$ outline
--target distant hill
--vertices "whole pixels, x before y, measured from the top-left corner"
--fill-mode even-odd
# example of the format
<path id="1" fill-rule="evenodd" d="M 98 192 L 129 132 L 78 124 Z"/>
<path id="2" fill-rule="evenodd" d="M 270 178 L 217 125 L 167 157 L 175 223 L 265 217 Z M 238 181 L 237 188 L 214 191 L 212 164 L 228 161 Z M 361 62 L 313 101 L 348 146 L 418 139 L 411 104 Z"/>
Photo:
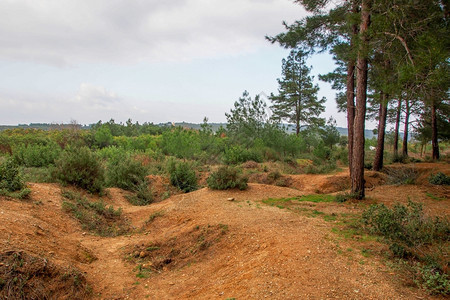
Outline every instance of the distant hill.
<path id="1" fill-rule="evenodd" d="M 200 129 L 201 124 L 189 123 L 185 122 L 181 122 L 179 123 L 175 123 L 174 122 L 175 126 L 180 126 L 185 128 L 196 129 L 196 130 Z M 226 123 L 207 123 L 212 126 L 213 131 L 217 130 L 221 127 L 226 127 Z M 365 132 L 365 137 L 370 139 L 374 137 L 376 137 L 376 135 L 374 134 L 372 129 L 366 129 Z M 347 136 L 348 134 L 348 129 L 346 128 L 341 127 L 337 127 L 338 132 L 339 131 L 340 135 Z M 287 126 L 287 131 L 291 133 L 295 132 L 295 126 L 292 124 L 285 124 L 286 128 Z M 159 124 L 162 125 L 167 125 L 165 124 Z"/>
<path id="2" fill-rule="evenodd" d="M 25 129 L 39 129 L 46 130 L 57 129 L 70 128 L 74 126 L 73 124 L 63 124 L 41 123 L 29 123 L 31 124 L 7 125 L 0 125 L 0 131 L 8 129 L 24 128 Z M 201 129 L 201 124 L 194 123 L 182 122 L 173 123 L 167 122 L 169 123 L 161 123 L 157 126 L 169 126 L 173 125 L 197 130 Z M 226 128 L 226 123 L 208 123 L 212 128 L 213 131 L 217 131 L 221 127 Z M 348 135 L 348 129 L 341 127 L 337 127 L 337 129 L 341 135 L 346 136 Z M 365 131 L 365 137 L 368 138 L 376 137 L 373 132 L 373 130 L 367 129 Z M 289 133 L 295 132 L 295 126 L 292 124 L 285 124 Z M 91 125 L 75 125 L 82 129 L 87 129 L 91 128 Z"/>
<path id="3" fill-rule="evenodd" d="M 89 129 L 91 125 L 70 124 L 62 124 L 42 123 L 32 123 L 28 124 L 10 125 L 0 125 L 0 131 L 11 129 L 23 128 L 24 129 L 40 129 L 44 130 L 59 129 L 72 128 L 76 126 L 81 129 Z"/>

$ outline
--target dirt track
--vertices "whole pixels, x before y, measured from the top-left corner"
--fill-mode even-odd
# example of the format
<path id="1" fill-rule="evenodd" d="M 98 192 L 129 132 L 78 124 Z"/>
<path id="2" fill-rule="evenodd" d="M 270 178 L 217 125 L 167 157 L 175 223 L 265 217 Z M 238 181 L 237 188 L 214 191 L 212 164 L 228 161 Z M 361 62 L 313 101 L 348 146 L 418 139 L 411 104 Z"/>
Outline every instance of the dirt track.
<path id="1" fill-rule="evenodd" d="M 111 189 L 106 201 L 116 207 L 122 207 L 124 214 L 136 228 L 133 234 L 111 238 L 98 237 L 83 231 L 77 221 L 62 211 L 60 189 L 57 184 L 30 184 L 32 191 L 31 200 L 24 202 L 0 199 L 0 250 L 19 249 L 47 258 L 61 265 L 72 265 L 84 272 L 88 282 L 93 289 L 93 297 L 103 299 L 266 299 L 401 299 L 430 298 L 420 291 L 403 286 L 378 256 L 367 259 L 362 255 L 358 245 L 332 232 L 337 223 L 262 204 L 261 199 L 287 197 L 304 194 L 299 190 L 252 183 L 247 191 L 212 191 L 205 188 L 188 194 L 178 195 L 146 207 L 135 207 L 127 203 L 119 189 Z M 199 228 L 215 228 L 220 225 L 227 229 L 214 237 L 205 249 L 191 251 L 192 255 L 176 256 L 170 263 L 141 278 L 136 277 L 138 265 L 148 262 L 145 258 L 127 259 L 132 252 L 152 244 L 165 245 L 182 250 L 192 246 L 192 237 Z M 359 211 L 359 206 L 354 204 L 316 203 L 310 207 L 350 215 Z M 379 187 L 368 193 L 379 196 L 387 192 L 386 187 Z M 448 199 L 439 204 L 448 212 Z M 152 222 L 145 223 L 154 213 L 160 213 Z M 387 250 L 382 245 L 375 245 L 380 252 Z"/>

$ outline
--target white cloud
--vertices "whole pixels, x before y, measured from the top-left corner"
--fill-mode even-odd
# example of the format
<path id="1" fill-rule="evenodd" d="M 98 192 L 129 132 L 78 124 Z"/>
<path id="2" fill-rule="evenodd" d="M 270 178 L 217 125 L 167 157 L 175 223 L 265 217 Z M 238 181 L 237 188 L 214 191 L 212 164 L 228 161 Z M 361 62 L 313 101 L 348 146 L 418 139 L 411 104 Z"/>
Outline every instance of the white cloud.
<path id="1" fill-rule="evenodd" d="M 283 30 L 281 20 L 293 21 L 300 18 L 303 14 L 301 7 L 288 0 L 174 0 L 167 1 L 157 0 L 135 0 L 131 1 L 115 0 L 55 0 L 2 0 L 0 15 L 0 59 L 28 60 L 58 65 L 76 64 L 84 62 L 129 63 L 144 61 L 177 61 L 208 57 L 217 57 L 255 51 L 261 47 L 269 46 L 263 35 L 277 33 Z"/>
<path id="2" fill-rule="evenodd" d="M 53 123 L 66 123 L 73 119 L 84 124 L 94 123 L 101 119 L 106 121 L 112 118 L 119 120 L 130 117 L 137 120 L 145 117 L 148 111 L 145 107 L 139 107 L 134 104 L 128 104 L 126 100 L 101 86 L 96 86 L 91 84 L 83 83 L 74 95 L 64 95 L 52 96 L 40 94 L 22 94 L 14 93 L 14 95 L 0 94 L 0 118 L 3 124 L 34 123 L 38 122 Z M 7 112 L 15 112 L 11 115 Z"/>
<path id="3" fill-rule="evenodd" d="M 81 83 L 78 93 L 72 100 L 75 104 L 80 105 L 86 108 L 92 108 L 107 109 L 107 110 L 111 109 L 112 105 L 121 104 L 118 102 L 122 102 L 122 99 L 113 92 L 107 90 L 101 86 L 97 86 L 85 83 Z"/>

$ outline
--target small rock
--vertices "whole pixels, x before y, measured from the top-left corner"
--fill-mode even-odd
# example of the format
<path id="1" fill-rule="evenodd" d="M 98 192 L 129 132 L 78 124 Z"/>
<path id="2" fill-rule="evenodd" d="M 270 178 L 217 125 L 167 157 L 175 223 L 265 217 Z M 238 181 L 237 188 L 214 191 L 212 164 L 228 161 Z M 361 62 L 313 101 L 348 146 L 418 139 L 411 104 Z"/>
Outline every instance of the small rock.
<path id="1" fill-rule="evenodd" d="M 148 254 L 144 251 L 142 251 L 139 253 L 139 257 L 142 258 L 146 257 L 147 255 Z"/>
<path id="2" fill-rule="evenodd" d="M 82 235 L 85 236 L 86 234 L 86 232 L 83 232 Z"/>
<path id="3" fill-rule="evenodd" d="M 233 201 L 236 199 L 232 197 L 229 198 L 227 198 L 227 201 Z"/>

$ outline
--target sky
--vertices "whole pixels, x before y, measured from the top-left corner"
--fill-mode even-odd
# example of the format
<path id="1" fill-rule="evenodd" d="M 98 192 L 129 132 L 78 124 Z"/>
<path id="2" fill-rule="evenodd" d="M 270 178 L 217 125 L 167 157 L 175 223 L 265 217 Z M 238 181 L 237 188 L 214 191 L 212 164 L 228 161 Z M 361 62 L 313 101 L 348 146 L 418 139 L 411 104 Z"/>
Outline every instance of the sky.
<path id="1" fill-rule="evenodd" d="M 277 93 L 277 78 L 281 78 L 281 60 L 289 55 L 289 51 L 267 41 L 265 35 L 272 36 L 284 31 L 282 20 L 291 23 L 304 17 L 305 11 L 291 0 L 98 0 L 2 0 L 0 6 L 0 124 L 9 125 L 36 123 L 65 123 L 76 121 L 82 125 L 113 119 L 117 122 L 124 122 L 130 118 L 134 121 L 159 123 L 184 121 L 200 124 L 205 116 L 212 122 L 226 122 L 225 113 L 229 111 L 246 89 L 251 95 Z M 318 96 L 327 98 L 326 111 L 322 116 L 335 118 L 339 126 L 346 127 L 345 114 L 336 112 L 335 93 L 328 84 L 318 81 L 317 75 L 332 71 L 335 67 L 330 55 L 322 54 L 310 58 L 308 62 L 321 88 Z"/>

